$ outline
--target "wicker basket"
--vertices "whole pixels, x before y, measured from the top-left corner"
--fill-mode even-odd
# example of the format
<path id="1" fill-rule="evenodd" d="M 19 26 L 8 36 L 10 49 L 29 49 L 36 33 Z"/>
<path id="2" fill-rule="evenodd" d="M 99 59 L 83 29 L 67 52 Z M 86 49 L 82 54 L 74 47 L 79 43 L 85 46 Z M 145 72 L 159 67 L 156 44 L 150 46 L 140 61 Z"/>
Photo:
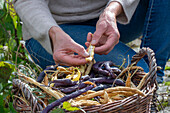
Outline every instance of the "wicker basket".
<path id="1" fill-rule="evenodd" d="M 151 105 L 153 97 L 154 94 L 157 89 L 156 75 L 157 67 L 154 51 L 149 48 L 142 48 L 137 54 L 132 57 L 131 64 L 135 65 L 146 55 L 148 56 L 149 66 L 149 71 L 147 75 L 146 79 L 141 90 L 147 96 L 143 97 L 142 97 L 136 94 L 132 96 L 126 98 L 122 100 L 118 100 L 111 103 L 105 104 L 104 104 L 97 106 L 84 107 L 81 111 L 77 111 L 77 113 L 84 111 L 88 113 L 101 113 L 105 112 L 114 113 L 146 113 L 144 112 L 149 113 L 151 108 Z M 23 100 L 16 98 L 14 99 L 14 103 L 13 103 L 15 110 L 17 107 L 17 111 L 21 112 L 30 111 L 41 111 L 45 106 L 43 102 L 39 98 L 32 96 L 28 90 L 26 95 L 30 95 L 32 97 L 30 98 L 27 97 L 25 98 L 33 104 L 29 106 L 26 106 L 24 102 L 21 101 Z M 23 87 L 21 86 L 26 85 L 20 81 L 21 83 L 21 85 L 19 87 L 20 90 L 26 90 L 28 89 L 23 89 Z M 14 92 L 19 94 L 19 92 L 16 91 Z M 32 105 L 35 103 L 36 103 L 36 105 Z M 17 86 L 13 86 L 16 87 L 17 87 Z"/>
<path id="2" fill-rule="evenodd" d="M 87 112 L 90 113 L 100 112 L 99 113 L 105 112 L 114 113 L 118 112 L 119 113 L 148 113 L 150 112 L 151 104 L 153 97 L 153 95 L 157 89 L 157 84 L 156 79 L 157 73 L 156 75 L 157 67 L 154 51 L 149 48 L 142 48 L 137 54 L 132 57 L 131 64 L 135 64 L 135 65 L 146 55 L 148 56 L 149 64 L 149 72 L 145 82 L 142 88 L 142 90 L 146 95 L 145 97 L 141 97 L 138 95 L 137 94 L 129 97 L 122 100 L 119 100 L 112 103 L 104 104 L 100 106 L 82 108 Z"/>

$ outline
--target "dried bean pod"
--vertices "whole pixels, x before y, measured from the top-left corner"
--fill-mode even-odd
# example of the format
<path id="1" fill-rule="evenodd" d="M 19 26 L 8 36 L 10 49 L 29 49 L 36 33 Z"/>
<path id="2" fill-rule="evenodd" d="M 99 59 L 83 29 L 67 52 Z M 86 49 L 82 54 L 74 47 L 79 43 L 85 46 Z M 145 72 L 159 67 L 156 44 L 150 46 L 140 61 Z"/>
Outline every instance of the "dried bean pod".
<path id="1" fill-rule="evenodd" d="M 106 77 L 100 77 L 98 78 L 91 78 L 87 81 L 95 82 L 94 83 L 107 84 L 112 84 L 114 80 L 115 79 L 109 79 Z"/>
<path id="2" fill-rule="evenodd" d="M 92 70 L 89 75 L 90 75 L 90 78 L 95 78 L 95 72 Z"/>
<path id="3" fill-rule="evenodd" d="M 81 77 L 82 82 L 83 81 L 85 81 L 91 78 L 90 77 L 89 75 L 85 75 Z"/>
<path id="4" fill-rule="evenodd" d="M 45 76 L 45 72 L 43 71 L 48 70 L 56 70 L 57 66 L 50 66 L 48 67 L 40 73 L 37 79 L 38 80 L 36 81 L 41 83 L 43 80 Z M 51 72 L 46 72 L 47 74 Z"/>
<path id="5" fill-rule="evenodd" d="M 118 75 L 122 72 L 121 71 L 119 68 L 115 67 L 111 67 L 110 69 L 117 75 Z"/>
<path id="6" fill-rule="evenodd" d="M 96 84 L 100 83 L 101 84 L 113 84 L 114 80 L 116 82 L 114 83 L 118 86 L 125 86 L 125 84 L 122 80 L 118 79 L 115 80 L 115 79 L 103 77 L 99 77 L 101 78 L 91 78 L 87 81 L 95 82 Z"/>
<path id="7" fill-rule="evenodd" d="M 104 90 L 104 89 L 112 87 L 112 85 L 110 84 L 100 84 L 100 85 L 92 89 L 94 91 Z"/>
<path id="8" fill-rule="evenodd" d="M 93 66 L 94 67 L 92 67 L 94 72 L 98 74 L 102 74 L 106 76 L 109 76 L 110 75 L 108 71 L 107 70 L 103 70 L 102 68 L 104 61 L 100 62 L 96 62 Z"/>
<path id="9" fill-rule="evenodd" d="M 87 91 L 92 89 L 94 86 L 92 85 L 88 86 L 86 88 L 82 89 L 70 94 L 63 97 L 64 98 L 59 99 L 52 103 L 47 106 L 42 112 L 43 113 L 47 113 L 55 107 L 59 105 L 65 101 L 72 99 L 77 97 L 83 93 L 87 92 Z"/>
<path id="10" fill-rule="evenodd" d="M 101 74 L 105 76 L 111 76 L 112 78 L 116 78 L 118 73 L 119 75 L 121 71 L 121 70 L 116 67 L 112 67 L 116 65 L 111 61 L 101 61 L 103 62 L 98 62 L 93 65 L 93 68 L 94 72 L 98 73 L 96 74 Z"/>
<path id="11" fill-rule="evenodd" d="M 76 101 L 72 103 L 71 102 L 71 106 L 77 107 L 84 106 L 92 106 L 101 105 L 99 102 L 91 100 L 79 100 L 81 101 Z"/>
<path id="12" fill-rule="evenodd" d="M 109 74 L 112 78 L 116 78 L 117 76 L 113 71 L 111 68 L 111 66 L 114 66 L 114 63 L 111 61 L 107 61 L 103 63 L 104 68 L 111 74 Z"/>
<path id="13" fill-rule="evenodd" d="M 135 88 L 125 87 L 115 87 L 111 88 L 108 88 L 104 90 L 108 93 L 110 93 L 116 91 L 126 91 L 131 92 L 135 94 L 137 94 L 144 97 L 145 96 L 146 96 L 143 92 Z M 80 96 L 76 98 L 76 100 L 80 100 L 84 99 L 85 100 L 93 98 L 97 96 L 103 95 L 104 93 L 104 91 L 102 90 L 100 91 L 98 91 L 93 93 L 87 94 L 84 96 Z"/>
<path id="14" fill-rule="evenodd" d="M 66 94 L 71 93 L 79 89 L 80 89 L 84 88 L 88 85 L 84 83 L 81 83 L 74 86 L 65 88 L 57 88 L 57 89 Z"/>
<path id="15" fill-rule="evenodd" d="M 54 87 L 65 86 L 73 86 L 77 84 L 77 81 L 73 81 L 69 79 L 58 79 L 53 81 L 50 83 L 55 83 Z"/>
<path id="16" fill-rule="evenodd" d="M 120 79 L 116 79 L 115 84 L 117 86 L 125 86 L 125 83 Z"/>

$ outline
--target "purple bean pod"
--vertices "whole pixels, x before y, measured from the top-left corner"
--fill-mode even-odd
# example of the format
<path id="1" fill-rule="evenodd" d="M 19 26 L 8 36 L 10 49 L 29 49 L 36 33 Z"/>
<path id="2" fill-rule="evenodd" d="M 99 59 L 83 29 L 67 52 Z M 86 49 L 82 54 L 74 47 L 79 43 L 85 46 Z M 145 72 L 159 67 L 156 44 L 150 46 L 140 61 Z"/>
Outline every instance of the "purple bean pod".
<path id="1" fill-rule="evenodd" d="M 75 86 L 63 88 L 57 88 L 57 89 L 66 94 L 72 93 L 73 92 L 79 89 L 81 89 L 87 87 L 87 84 L 82 83 L 75 85 Z"/>
<path id="2" fill-rule="evenodd" d="M 112 87 L 112 84 L 100 84 L 100 85 L 92 89 L 94 91 L 104 90 L 104 89 Z"/>
<path id="3" fill-rule="evenodd" d="M 84 81 L 88 80 L 89 78 L 90 80 L 90 76 L 88 75 L 83 75 L 85 76 L 81 76 L 81 80 Z"/>
<path id="4" fill-rule="evenodd" d="M 90 73 L 89 72 L 90 78 L 95 78 L 95 73 L 92 69 Z"/>
<path id="5" fill-rule="evenodd" d="M 112 78 L 105 77 L 101 77 L 99 78 L 91 78 L 87 81 L 95 82 L 93 83 L 100 84 L 113 84 L 113 83 L 115 80 L 115 83 L 117 86 L 125 86 L 125 83 L 121 80 L 120 79 L 116 79 L 116 80 Z"/>
<path id="6" fill-rule="evenodd" d="M 54 87 L 67 86 L 73 86 L 77 84 L 77 81 L 73 81 L 69 79 L 56 79 L 58 80 L 54 80 L 50 83 L 55 83 L 54 86 Z"/>
<path id="7" fill-rule="evenodd" d="M 83 93 L 87 92 L 87 91 L 92 89 L 92 88 L 95 86 L 91 85 L 89 86 L 88 86 L 85 88 L 77 91 L 65 96 L 62 98 L 55 101 L 47 106 L 41 113 L 47 113 L 55 107 L 58 106 L 65 101 L 67 101 L 73 98 L 75 98 L 82 94 Z"/>
<path id="8" fill-rule="evenodd" d="M 111 66 L 114 66 L 114 63 L 111 61 L 107 61 L 103 63 L 104 68 L 109 72 L 111 77 L 114 78 L 118 77 L 117 76 L 113 71 L 111 68 Z"/>
<path id="9" fill-rule="evenodd" d="M 92 67 L 94 72 L 98 74 L 103 74 L 101 75 L 109 76 L 111 74 L 106 70 L 102 69 L 104 61 L 100 62 L 98 62 L 93 65 Z"/>
<path id="10" fill-rule="evenodd" d="M 117 86 L 125 86 L 125 83 L 120 79 L 116 79 L 115 84 Z"/>
<path id="11" fill-rule="evenodd" d="M 117 75 L 118 75 L 122 72 L 121 71 L 119 68 L 115 67 L 111 67 L 110 69 Z"/>
<path id="12" fill-rule="evenodd" d="M 38 80 L 36 81 L 41 83 L 43 80 L 45 76 L 45 72 L 43 71 L 48 70 L 56 70 L 57 68 L 57 66 L 50 66 L 48 67 L 42 71 L 39 75 L 37 79 Z M 47 74 L 52 72 L 46 72 Z"/>
<path id="13" fill-rule="evenodd" d="M 94 83 L 107 84 L 112 84 L 114 80 L 115 79 L 109 79 L 106 77 L 100 77 L 98 78 L 91 78 L 87 81 L 95 82 Z"/>

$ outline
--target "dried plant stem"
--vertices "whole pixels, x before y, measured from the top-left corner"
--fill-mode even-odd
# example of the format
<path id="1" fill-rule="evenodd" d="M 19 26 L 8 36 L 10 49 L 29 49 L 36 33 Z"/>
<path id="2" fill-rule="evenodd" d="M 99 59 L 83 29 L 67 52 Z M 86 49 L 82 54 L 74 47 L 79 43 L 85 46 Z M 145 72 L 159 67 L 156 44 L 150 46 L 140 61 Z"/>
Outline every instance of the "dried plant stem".
<path id="1" fill-rule="evenodd" d="M 64 94 L 61 93 L 57 91 L 53 90 L 49 87 L 44 87 L 44 85 L 38 82 L 33 79 L 22 74 L 23 75 L 19 74 L 20 77 L 25 79 L 26 81 L 31 83 L 37 86 L 43 90 L 47 93 L 54 97 L 54 98 L 59 99 L 65 96 L 64 95 Z"/>
<path id="2" fill-rule="evenodd" d="M 29 103 L 24 97 L 24 99 L 16 95 L 13 95 L 11 96 L 19 99 L 26 103 L 26 105 L 30 106 L 29 105 L 28 103 Z M 13 100 L 14 100 L 14 99 L 13 98 Z"/>
<path id="3" fill-rule="evenodd" d="M 126 61 L 126 59 L 124 57 L 122 65 L 118 68 L 120 69 L 125 65 Z"/>
<path id="4" fill-rule="evenodd" d="M 143 71 L 143 68 L 138 66 L 131 66 L 133 67 L 128 67 L 126 68 L 117 76 L 112 85 L 113 88 L 114 85 L 116 80 L 119 78 L 130 69 L 132 70 L 136 69 L 140 70 L 139 69 Z"/>
<path id="5" fill-rule="evenodd" d="M 17 71 L 17 65 L 16 67 L 17 63 L 17 59 L 19 48 L 20 50 L 21 43 L 20 43 L 17 49 L 15 62 L 15 68 Z"/>
<path id="6" fill-rule="evenodd" d="M 144 84 L 146 82 L 144 82 L 148 76 L 149 73 L 146 73 L 144 77 L 142 79 L 137 87 L 137 89 L 139 89 L 140 90 Z"/>
<path id="7" fill-rule="evenodd" d="M 145 96 L 145 94 L 141 91 L 135 88 L 125 87 L 112 87 L 114 88 L 109 88 L 104 90 L 108 93 L 110 93 L 114 91 L 122 91 L 131 92 L 135 94 L 137 94 L 141 96 Z M 93 93 L 88 94 L 84 96 L 77 97 L 76 100 L 78 100 L 85 99 L 85 100 L 93 98 L 97 96 L 103 95 L 104 93 L 103 89 L 102 91 L 98 91 Z"/>
<path id="8" fill-rule="evenodd" d="M 29 68 L 35 75 L 37 78 L 37 74 L 36 73 L 27 62 L 26 64 Z"/>
<path id="9" fill-rule="evenodd" d="M 118 76 L 120 77 L 126 72 L 130 69 L 131 70 L 138 69 L 139 71 L 139 69 L 143 71 L 143 68 L 138 66 L 131 66 L 133 67 L 128 67 L 123 70 Z"/>
<path id="10" fill-rule="evenodd" d="M 40 69 L 36 64 L 32 58 L 30 54 L 24 44 L 24 49 L 26 50 L 34 64 L 40 73 L 41 73 L 41 70 Z M 38 60 L 37 57 L 36 59 Z"/>

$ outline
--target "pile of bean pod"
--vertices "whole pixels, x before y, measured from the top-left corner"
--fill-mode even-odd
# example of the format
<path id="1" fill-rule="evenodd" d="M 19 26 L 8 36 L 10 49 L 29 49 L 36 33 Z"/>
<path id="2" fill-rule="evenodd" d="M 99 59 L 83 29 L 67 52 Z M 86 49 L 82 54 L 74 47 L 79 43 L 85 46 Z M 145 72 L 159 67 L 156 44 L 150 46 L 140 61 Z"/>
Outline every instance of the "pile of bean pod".
<path id="1" fill-rule="evenodd" d="M 79 107 L 86 106 L 99 105 L 103 104 L 117 100 L 121 100 L 129 96 L 131 96 L 137 93 L 138 94 L 142 96 L 144 96 L 144 94 L 137 88 L 141 81 L 144 77 L 146 73 L 144 72 L 142 68 L 137 66 L 133 66 L 122 69 L 121 69 L 112 62 L 110 61 L 100 61 L 102 62 L 97 62 L 93 64 L 90 68 L 91 68 L 88 74 L 84 75 L 82 74 L 85 73 L 81 71 L 80 67 L 69 67 L 53 66 L 47 67 L 43 72 L 42 71 L 38 77 L 37 82 L 42 83 L 53 90 L 55 90 L 65 94 L 65 96 L 48 105 L 47 106 L 43 111 L 43 113 L 46 113 L 53 109 L 54 107 L 58 106 L 65 101 L 72 99 L 71 104 L 73 106 Z"/>
<path id="2" fill-rule="evenodd" d="M 80 76 L 79 80 L 76 81 L 71 79 L 66 76 L 70 76 L 68 75 L 72 74 L 71 69 L 62 67 L 62 71 L 60 67 L 59 68 L 54 66 L 49 67 L 46 69 L 41 73 L 40 74 L 37 80 L 37 82 L 42 82 L 46 74 L 51 73 L 52 76 L 53 74 L 53 79 L 50 81 L 48 85 L 51 86 L 52 86 L 53 89 L 58 90 L 59 90 L 64 93 L 67 94 L 71 93 L 86 87 L 89 85 L 88 82 L 91 83 L 93 83 L 97 86 L 91 90 L 93 90 L 96 91 L 106 89 L 104 88 L 112 87 L 113 83 L 114 82 L 115 82 L 114 86 L 125 86 L 125 83 L 120 79 L 115 79 L 121 72 L 121 71 L 118 67 L 114 66 L 113 62 L 109 61 L 104 61 L 106 62 L 98 62 L 93 65 L 90 73 L 89 74 L 89 75 Z M 47 70 L 57 70 L 57 68 L 61 70 L 61 71 L 58 72 L 53 71 L 49 71 L 45 72 Z M 56 72 L 59 73 L 56 75 Z M 70 72 L 68 71 L 69 69 L 70 71 Z M 56 77 L 56 80 L 55 78 Z"/>

